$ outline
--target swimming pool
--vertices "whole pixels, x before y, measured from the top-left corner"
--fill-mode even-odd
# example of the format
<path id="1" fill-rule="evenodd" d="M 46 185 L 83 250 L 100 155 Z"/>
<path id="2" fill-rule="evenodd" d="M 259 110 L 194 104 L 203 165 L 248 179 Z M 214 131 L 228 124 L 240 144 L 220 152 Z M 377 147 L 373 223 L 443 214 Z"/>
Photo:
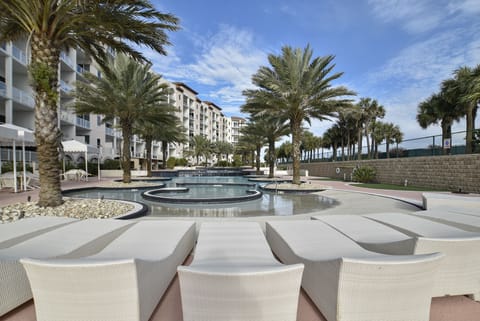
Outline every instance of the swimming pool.
<path id="1" fill-rule="evenodd" d="M 212 204 L 208 203 L 183 204 L 179 203 L 161 203 L 148 200 L 141 196 L 145 189 L 102 189 L 94 188 L 77 191 L 69 191 L 64 195 L 73 197 L 104 198 L 136 201 L 146 204 L 149 210 L 147 215 L 162 217 L 172 216 L 183 217 L 234 217 L 273 216 L 286 216 L 316 212 L 336 205 L 337 201 L 323 196 L 319 193 L 305 194 L 286 193 L 282 194 L 264 192 L 259 199 L 241 202 L 223 203 Z M 226 195 L 227 189 L 223 184 L 256 184 L 251 187 L 244 186 L 240 189 L 258 189 L 258 184 L 250 181 L 246 178 L 237 176 L 201 177 L 176 177 L 169 181 L 161 181 L 169 188 L 188 185 L 189 188 L 201 183 L 213 184 L 215 195 Z M 201 190 L 203 185 L 197 185 Z"/>

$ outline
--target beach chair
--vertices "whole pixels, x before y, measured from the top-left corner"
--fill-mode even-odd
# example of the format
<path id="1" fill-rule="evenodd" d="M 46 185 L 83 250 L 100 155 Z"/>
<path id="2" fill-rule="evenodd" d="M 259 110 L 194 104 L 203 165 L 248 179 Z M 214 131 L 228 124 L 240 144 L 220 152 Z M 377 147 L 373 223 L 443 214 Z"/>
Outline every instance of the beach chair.
<path id="1" fill-rule="evenodd" d="M 34 237 L 12 246 L 0 250 L 0 316 L 29 300 L 33 297 L 27 276 L 23 267 L 19 260 L 26 257 L 42 258 L 65 257 L 79 257 L 93 254 L 97 252 L 107 244 L 132 223 L 128 221 L 91 219 L 75 222 L 59 228 Z"/>
<path id="2" fill-rule="evenodd" d="M 222 321 L 226 320 L 235 321 L 292 321 L 296 320 L 301 280 L 303 268 L 303 264 L 283 265 L 275 259 L 269 247 L 264 234 L 258 223 L 252 222 L 224 222 L 220 223 L 202 223 L 193 261 L 190 266 L 182 266 L 178 268 L 184 321 Z"/>
<path id="3" fill-rule="evenodd" d="M 476 301 L 480 300 L 480 235 L 477 233 L 468 232 L 455 227 L 433 221 L 417 216 L 400 213 L 379 213 L 375 214 L 363 215 L 368 218 L 386 225 L 412 237 L 414 241 L 413 247 L 410 253 L 417 254 L 437 252 L 441 252 L 446 255 L 440 266 L 435 282 L 433 296 L 458 295 L 469 295 Z M 393 254 L 398 253 L 394 244 L 385 243 L 381 245 L 384 249 L 384 251 Z"/>
<path id="4" fill-rule="evenodd" d="M 26 259 L 21 260 L 26 270 L 33 292 L 37 321 L 67 320 L 72 321 L 117 321 L 121 320 L 136 321 L 148 321 L 155 308 L 174 277 L 178 266 L 183 262 L 193 248 L 195 239 L 195 223 L 184 221 L 149 221 L 140 221 L 117 238 L 97 254 L 77 259 L 50 259 L 46 260 Z"/>
<path id="5" fill-rule="evenodd" d="M 302 283 L 303 288 L 328 321 L 376 321 L 405 320 L 428 321 L 435 273 L 443 255 L 438 253 L 422 255 L 392 256 L 368 251 L 343 234 L 319 220 L 290 220 L 266 222 L 266 236 L 274 253 L 285 264 L 304 263 L 305 267 Z"/>
<path id="6" fill-rule="evenodd" d="M 36 236 L 74 222 L 78 220 L 72 218 L 51 216 L 35 216 L 37 217 L 25 218 L 9 223 L 0 224 L 0 249 L 6 248 L 29 239 Z"/>
<path id="7" fill-rule="evenodd" d="M 439 210 L 430 210 L 414 212 L 412 213 L 413 215 L 428 219 L 437 222 L 445 224 L 459 228 L 469 232 L 480 233 L 480 217 L 472 215 L 465 214 L 449 211 Z"/>

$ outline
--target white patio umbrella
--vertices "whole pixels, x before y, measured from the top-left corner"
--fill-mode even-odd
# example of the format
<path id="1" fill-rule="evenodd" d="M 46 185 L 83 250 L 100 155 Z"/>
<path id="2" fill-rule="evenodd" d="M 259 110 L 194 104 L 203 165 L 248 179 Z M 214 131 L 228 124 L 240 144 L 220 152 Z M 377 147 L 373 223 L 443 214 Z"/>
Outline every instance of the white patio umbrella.
<path id="1" fill-rule="evenodd" d="M 17 175 L 16 164 L 16 144 L 21 142 L 22 146 L 22 151 L 23 173 L 23 190 L 27 190 L 26 181 L 27 181 L 26 176 L 25 148 L 26 145 L 35 146 L 34 133 L 32 130 L 22 127 L 16 125 L 10 124 L 5 123 L 0 125 L 0 144 L 3 145 L 7 144 L 9 145 L 11 144 L 13 148 L 13 173 L 14 177 L 13 182 L 14 188 L 14 192 L 18 192 L 17 180 L 15 179 Z M 0 175 L 1 173 L 1 166 L 0 167 Z M 0 163 L 1 164 L 1 158 Z"/>

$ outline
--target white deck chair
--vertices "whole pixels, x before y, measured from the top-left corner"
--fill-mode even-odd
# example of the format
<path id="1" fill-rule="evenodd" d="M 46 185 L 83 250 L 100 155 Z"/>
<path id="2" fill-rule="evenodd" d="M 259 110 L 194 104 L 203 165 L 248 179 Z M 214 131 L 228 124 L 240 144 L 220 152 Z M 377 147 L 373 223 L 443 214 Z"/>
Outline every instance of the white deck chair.
<path id="1" fill-rule="evenodd" d="M 116 321 L 120 320 L 137 321 L 147 321 L 174 277 L 178 266 L 183 262 L 193 248 L 195 239 L 195 223 L 184 221 L 140 221 L 96 254 L 78 259 L 45 260 L 21 259 L 27 272 L 32 288 L 36 308 L 37 321 L 50 321 L 54 320 L 83 321 L 87 320 Z"/>
<path id="2" fill-rule="evenodd" d="M 480 216 L 476 216 L 447 211 L 439 210 L 428 210 L 415 212 L 411 214 L 432 220 L 441 223 L 449 225 L 468 231 L 476 233 L 480 233 Z"/>
<path id="3" fill-rule="evenodd" d="M 438 253 L 426 255 L 394 256 L 371 252 L 364 249 L 347 237 L 321 221 L 313 220 L 275 221 L 266 223 L 266 235 L 273 251 L 284 263 L 305 263 L 305 268 L 302 283 L 303 288 L 328 321 L 376 321 L 405 320 L 428 321 L 434 276 L 443 255 Z"/>
<path id="4" fill-rule="evenodd" d="M 476 301 L 480 300 L 480 234 L 466 231 L 444 224 L 436 222 L 417 216 L 400 213 L 380 213 L 363 216 L 386 225 L 410 236 L 415 239 L 414 247 L 412 253 L 417 254 L 437 252 L 443 252 L 446 256 L 438 270 L 433 296 L 456 295 L 471 295 Z M 395 249 L 385 242 L 384 249 L 390 253 L 396 253 Z"/>
<path id="5" fill-rule="evenodd" d="M 6 248 L 29 239 L 38 235 L 71 223 L 77 221 L 76 219 L 64 217 L 48 216 L 35 216 L 37 217 L 26 218 L 16 221 L 10 223 L 0 224 L 0 249 Z"/>
<path id="6" fill-rule="evenodd" d="M 224 222 L 220 223 L 202 223 L 193 261 L 190 266 L 182 266 L 178 267 L 184 321 L 222 321 L 226 320 L 235 321 L 292 321 L 296 320 L 303 264 L 296 264 L 287 266 L 282 264 L 275 259 L 269 247 L 264 234 L 257 222 Z"/>
<path id="7" fill-rule="evenodd" d="M 132 223 L 128 221 L 91 219 L 72 223 L 54 230 L 37 236 L 7 248 L 0 250 L 0 316 L 32 298 L 32 294 L 26 273 L 19 260 L 26 257 L 42 258 L 61 257 L 79 257 L 96 253 Z"/>

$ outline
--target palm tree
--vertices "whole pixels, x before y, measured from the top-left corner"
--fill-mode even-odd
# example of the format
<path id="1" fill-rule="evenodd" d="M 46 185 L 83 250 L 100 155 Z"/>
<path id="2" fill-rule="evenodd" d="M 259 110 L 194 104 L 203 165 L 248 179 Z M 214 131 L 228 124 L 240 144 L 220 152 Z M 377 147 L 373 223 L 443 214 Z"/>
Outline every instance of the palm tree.
<path id="1" fill-rule="evenodd" d="M 289 46 L 284 46 L 281 55 L 269 54 L 268 59 L 271 67 L 262 66 L 252 77 L 252 81 L 259 89 L 246 90 L 242 93 L 246 96 L 246 103 L 241 110 L 256 116 L 269 115 L 288 122 L 292 136 L 293 154 L 293 184 L 300 184 L 300 149 L 302 124 L 305 120 L 308 124 L 312 118 L 323 120 L 330 116 L 336 116 L 338 109 L 346 105 L 350 101 L 339 97 L 354 94 L 343 86 L 333 87 L 331 82 L 341 77 L 343 73 L 331 73 L 335 65 L 332 64 L 334 56 L 319 57 L 312 59 L 313 53 L 309 45 L 303 50 L 299 48 L 295 49 Z"/>
<path id="2" fill-rule="evenodd" d="M 122 131 L 123 141 L 121 161 L 123 172 L 123 182 L 128 184 L 131 180 L 130 149 L 130 141 L 138 125 L 148 121 L 161 126 L 163 111 L 166 105 L 166 96 L 169 88 L 160 82 L 161 77 L 150 71 L 150 64 L 142 64 L 120 53 L 115 60 L 110 60 L 106 68 L 101 68 L 105 76 L 100 79 L 91 74 L 86 74 L 87 82 L 77 82 L 75 108 L 77 113 L 81 114 L 92 113 L 105 116 L 105 121 L 112 121 L 116 117 Z"/>
<path id="3" fill-rule="evenodd" d="M 400 129 L 399 126 L 392 123 L 384 123 L 383 126 L 383 130 L 382 128 L 384 138 L 386 143 L 386 150 L 387 158 L 389 158 L 390 157 L 389 152 L 389 148 L 391 143 L 397 143 L 397 144 L 401 142 L 403 138 L 403 134 Z"/>
<path id="4" fill-rule="evenodd" d="M 106 65 L 108 47 L 122 53 L 127 53 L 140 60 L 145 59 L 142 53 L 132 47 L 131 43 L 148 46 L 161 54 L 166 54 L 164 46 L 169 44 L 165 30 L 173 31 L 178 29 L 178 20 L 175 16 L 158 12 L 148 0 L 129 1 L 125 0 L 110 1 L 92 0 L 77 1 L 71 0 L 1 0 L 0 5 L 0 41 L 14 40 L 27 36 L 31 51 L 31 62 L 28 70 L 35 92 L 35 136 L 39 166 L 40 183 L 39 206 L 57 206 L 63 203 L 60 185 L 60 174 L 59 149 L 61 145 L 61 132 L 58 126 L 59 81 L 58 72 L 61 50 L 69 47 L 78 48 L 94 59 L 101 65 Z"/>
<path id="5" fill-rule="evenodd" d="M 284 161 L 287 162 L 288 162 L 292 155 L 292 146 L 290 142 L 284 142 L 277 148 L 276 149 L 276 154 L 277 158 L 286 160 Z"/>
<path id="6" fill-rule="evenodd" d="M 339 144 L 341 144 L 343 140 L 343 136 L 341 128 L 336 124 L 328 129 L 324 134 L 322 138 L 324 148 L 332 148 L 332 161 L 336 161 L 337 159 L 337 151 Z"/>
<path id="7" fill-rule="evenodd" d="M 365 116 L 363 124 L 365 137 L 366 137 L 368 158 L 372 158 L 372 150 L 370 142 L 370 130 L 374 131 L 377 118 L 383 118 L 385 115 L 385 108 L 379 104 L 377 100 L 368 97 L 366 98 L 361 98 L 357 105 L 365 111 Z"/>
<path id="8" fill-rule="evenodd" d="M 218 141 L 214 143 L 214 150 L 216 155 L 217 153 L 217 162 L 218 162 L 222 159 L 222 155 L 225 155 L 228 163 L 229 155 L 233 153 L 234 149 L 233 145 L 231 143 L 224 141 Z"/>
<path id="9" fill-rule="evenodd" d="M 441 92 L 438 94 L 434 94 L 424 101 L 419 104 L 417 112 L 417 121 L 422 128 L 425 129 L 431 125 L 440 123 L 442 131 L 442 148 L 446 138 L 451 138 L 451 128 L 454 121 L 458 121 L 462 115 L 462 111 L 458 109 L 456 105 L 450 103 L 445 97 L 445 92 Z M 443 149 L 444 153 L 446 153 L 447 149 Z M 447 85 L 447 82 L 443 83 Z"/>
<path id="10" fill-rule="evenodd" d="M 270 117 L 262 117 L 254 120 L 259 127 L 261 132 L 263 127 L 263 134 L 266 141 L 268 145 L 267 160 L 269 167 L 269 173 L 268 177 L 273 179 L 274 175 L 274 171 L 276 160 L 275 143 L 283 136 L 287 135 L 289 132 L 289 126 L 283 122 L 279 119 L 274 118 Z"/>
<path id="11" fill-rule="evenodd" d="M 454 71 L 454 79 L 444 81 L 443 86 L 446 93 L 446 96 L 450 103 L 458 105 L 462 107 L 465 115 L 466 115 L 466 153 L 472 153 L 473 149 L 473 134 L 475 130 L 475 122 L 476 112 L 478 108 L 479 96 L 476 87 L 476 81 L 480 75 L 480 65 L 478 65 L 474 68 L 464 66 Z"/>
<path id="12" fill-rule="evenodd" d="M 261 160 L 260 156 L 261 152 L 261 148 L 267 143 L 267 140 L 265 134 L 264 124 L 260 121 L 254 122 L 256 121 L 250 121 L 247 125 L 241 128 L 242 135 L 241 140 L 243 143 L 254 147 L 253 151 L 255 155 L 256 173 L 258 175 L 260 174 L 260 170 Z M 252 159 L 253 162 L 253 156 Z"/>
<path id="13" fill-rule="evenodd" d="M 161 141 L 162 155 L 162 168 L 165 169 L 166 167 L 168 148 L 169 144 L 184 144 L 188 141 L 185 132 L 184 128 L 179 119 L 176 116 L 174 120 L 170 125 L 163 127 L 161 131 L 158 134 L 157 140 Z"/>
<path id="14" fill-rule="evenodd" d="M 196 161 L 196 165 L 200 165 L 199 164 L 200 157 L 204 157 L 206 162 L 208 161 L 208 157 L 211 155 L 212 151 L 212 145 L 210 141 L 205 137 L 201 135 L 196 135 L 192 137 L 191 136 L 189 143 L 189 150 L 185 152 L 189 156 L 195 157 Z"/>
<path id="15" fill-rule="evenodd" d="M 154 108 L 158 113 L 151 118 L 146 121 L 139 122 L 136 126 L 135 133 L 141 138 L 145 140 L 146 155 L 147 163 L 147 177 L 152 177 L 152 147 L 153 141 L 159 141 L 165 136 L 161 133 L 164 131 L 164 128 L 168 128 L 172 126 L 178 118 L 175 116 L 174 112 L 175 110 L 173 106 L 167 104 L 160 108 Z"/>

